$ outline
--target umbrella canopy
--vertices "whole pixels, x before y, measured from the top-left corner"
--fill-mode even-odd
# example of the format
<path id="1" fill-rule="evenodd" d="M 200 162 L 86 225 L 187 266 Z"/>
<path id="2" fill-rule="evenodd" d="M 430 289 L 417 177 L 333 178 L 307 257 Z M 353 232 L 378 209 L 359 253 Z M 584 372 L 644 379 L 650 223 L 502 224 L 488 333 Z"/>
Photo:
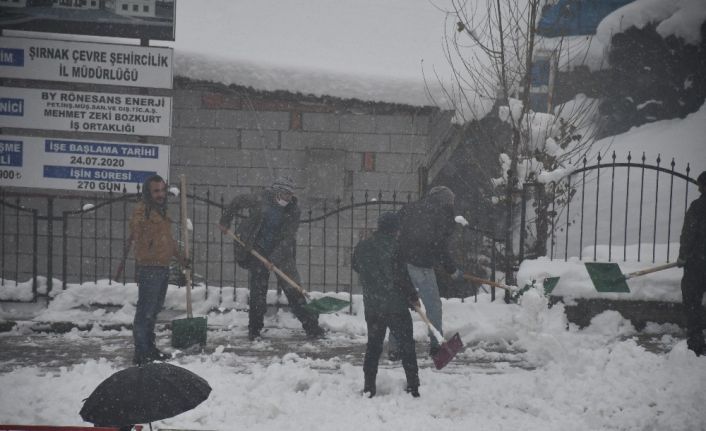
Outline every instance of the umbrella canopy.
<path id="1" fill-rule="evenodd" d="M 166 363 L 151 363 L 138 367 L 131 367 L 117 372 L 102 382 L 86 400 L 80 414 L 83 419 L 99 426 L 119 426 L 156 421 L 174 416 L 194 408 L 206 399 L 211 392 L 211 388 L 206 380 L 186 369 Z"/>

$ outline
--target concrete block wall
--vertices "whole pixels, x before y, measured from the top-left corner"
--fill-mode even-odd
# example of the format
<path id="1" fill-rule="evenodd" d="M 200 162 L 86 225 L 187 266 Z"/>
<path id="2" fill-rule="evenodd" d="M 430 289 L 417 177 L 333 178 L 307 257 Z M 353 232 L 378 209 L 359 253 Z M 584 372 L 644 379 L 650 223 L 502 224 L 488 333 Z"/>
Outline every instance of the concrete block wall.
<path id="1" fill-rule="evenodd" d="M 350 269 L 352 246 L 374 226 L 378 212 L 387 207 L 374 205 L 367 209 L 343 210 L 340 215 L 327 218 L 325 233 L 323 221 L 307 223 L 308 216 L 317 217 L 336 208 L 337 197 L 341 206 L 378 198 L 378 192 L 383 192 L 383 200 L 391 200 L 395 190 L 398 203 L 418 198 L 420 186 L 419 168 L 426 165 L 449 127 L 448 116 L 434 108 L 403 106 L 296 95 L 282 92 L 270 93 L 178 79 L 173 92 L 173 128 L 171 138 L 147 137 L 144 142 L 171 145 L 169 182 L 177 184 L 182 173 L 187 175 L 190 194 L 214 203 L 192 200 L 194 269 L 197 274 L 208 275 L 211 284 L 227 286 L 247 286 L 246 272 L 234 263 L 231 240 L 223 239 L 215 224 L 220 217 L 220 204 L 229 202 L 235 194 L 258 191 L 270 185 L 276 175 L 289 175 L 297 182 L 303 222 L 300 226 L 297 259 L 303 284 L 313 290 L 336 290 L 348 290 L 352 281 L 357 291 L 357 279 Z M 69 282 L 107 277 L 120 260 L 124 240 L 122 227 L 133 206 L 132 199 L 125 210 L 121 202 L 82 216 L 72 217 L 67 225 L 68 238 L 67 270 Z M 2 254 L 6 277 L 27 280 L 31 274 L 31 215 L 3 209 L 5 215 Z M 23 206 L 38 209 L 40 216 L 46 216 L 47 196 L 62 196 L 54 201 L 54 217 L 60 217 L 63 210 L 77 210 L 85 203 L 108 198 L 106 193 L 83 194 L 76 192 L 38 191 L 45 196 L 23 200 Z M 55 278 L 61 278 L 63 266 L 62 221 L 55 220 L 53 236 L 52 271 Z M 43 276 L 48 272 L 46 219 L 38 221 L 38 269 Z M 68 137 L 62 132 L 6 130 L 2 133 Z M 138 137 L 81 135 L 87 139 L 138 141 Z M 173 219 L 178 222 L 178 206 L 175 199 L 169 210 Z M 14 235 L 16 218 L 22 226 L 18 235 Z M 133 274 L 130 263 L 125 274 L 130 282 Z M 112 235 L 108 226 L 112 216 Z M 178 237 L 178 227 L 175 223 L 174 232 Z"/>
<path id="2" fill-rule="evenodd" d="M 299 185 L 298 195 L 304 220 L 310 208 L 315 214 L 321 211 L 325 201 L 330 212 L 339 197 L 346 206 L 352 195 L 356 202 L 362 201 L 367 193 L 370 200 L 382 190 L 389 200 L 394 190 L 398 200 L 417 199 L 419 190 L 419 167 L 427 164 L 432 149 L 439 146 L 446 130 L 450 128 L 450 117 L 435 109 L 385 105 L 350 101 L 314 99 L 305 96 L 279 93 L 256 93 L 248 90 L 181 80 L 174 93 L 174 120 L 170 177 L 173 182 L 184 172 L 196 194 L 211 190 L 211 200 L 217 201 L 222 197 L 226 203 L 236 194 L 257 191 L 270 185 L 275 176 L 290 175 Z M 309 225 L 304 222 L 300 228 L 298 263 L 303 283 L 315 290 L 334 289 L 337 271 L 339 289 L 350 286 L 350 219 L 338 234 L 348 242 L 337 247 L 329 234 L 324 246 L 320 227 L 312 226 L 312 245 L 308 244 Z M 232 259 L 232 250 L 226 246 L 224 261 L 224 279 L 231 280 L 234 276 L 238 287 L 246 284 L 246 272 L 237 268 Z M 197 248 L 206 249 L 205 228 L 198 220 L 195 224 Z M 211 230 L 209 240 L 219 242 L 220 232 Z M 373 163 L 366 167 L 364 161 L 365 154 Z M 360 228 L 354 226 L 354 237 L 358 237 Z M 324 278 L 323 254 L 327 255 Z M 308 262 L 309 251 L 312 256 L 311 271 Z M 368 222 L 373 228 L 376 220 L 372 218 Z M 197 252 L 197 260 L 206 257 Z M 336 222 L 328 219 L 329 227 Z"/>

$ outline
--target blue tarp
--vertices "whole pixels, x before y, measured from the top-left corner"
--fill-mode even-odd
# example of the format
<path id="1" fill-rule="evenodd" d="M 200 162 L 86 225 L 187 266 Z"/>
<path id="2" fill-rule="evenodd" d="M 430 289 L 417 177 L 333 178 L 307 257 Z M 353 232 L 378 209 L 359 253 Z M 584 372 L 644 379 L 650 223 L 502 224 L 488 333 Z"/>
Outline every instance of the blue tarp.
<path id="1" fill-rule="evenodd" d="M 538 26 L 538 34 L 547 37 L 552 37 L 595 34 L 596 29 L 601 20 L 612 12 L 635 0 L 559 0 L 556 4 L 546 7 L 543 11 Z"/>

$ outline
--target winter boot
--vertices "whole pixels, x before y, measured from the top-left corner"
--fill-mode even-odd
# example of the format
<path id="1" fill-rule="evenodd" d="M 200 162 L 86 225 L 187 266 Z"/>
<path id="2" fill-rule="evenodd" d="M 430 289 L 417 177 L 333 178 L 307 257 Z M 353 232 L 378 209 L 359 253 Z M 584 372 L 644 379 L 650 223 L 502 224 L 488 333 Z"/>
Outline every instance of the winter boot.
<path id="1" fill-rule="evenodd" d="M 410 394 L 412 397 L 416 398 L 420 397 L 420 394 L 418 390 L 418 386 L 409 386 L 406 388 L 406 392 Z"/>
<path id="2" fill-rule="evenodd" d="M 313 327 L 305 329 L 306 334 L 308 338 L 317 339 L 324 338 L 325 336 L 325 330 L 319 326 L 317 325 Z"/>
<path id="3" fill-rule="evenodd" d="M 254 341 L 260 337 L 260 331 L 258 330 L 249 330 L 248 333 L 248 340 L 250 341 Z"/>
<path id="4" fill-rule="evenodd" d="M 170 353 L 166 353 L 161 351 L 154 346 L 150 349 L 150 351 L 148 355 L 150 359 L 159 361 L 163 361 L 172 358 L 172 355 Z"/>
<path id="5" fill-rule="evenodd" d="M 376 376 L 372 375 L 366 375 L 365 380 L 363 392 L 364 394 L 368 393 L 368 398 L 371 398 L 375 396 L 376 392 Z"/>
<path id="6" fill-rule="evenodd" d="M 133 359 L 133 364 L 137 366 L 139 366 L 147 364 L 154 361 L 154 359 L 151 355 L 147 354 L 139 353 L 135 352 Z"/>

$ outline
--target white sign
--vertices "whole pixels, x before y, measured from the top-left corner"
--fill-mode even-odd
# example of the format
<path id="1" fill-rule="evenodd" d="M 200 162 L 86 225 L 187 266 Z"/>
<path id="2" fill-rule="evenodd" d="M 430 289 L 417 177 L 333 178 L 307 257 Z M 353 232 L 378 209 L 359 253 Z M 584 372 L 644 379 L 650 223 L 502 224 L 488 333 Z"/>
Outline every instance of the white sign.
<path id="1" fill-rule="evenodd" d="M 107 142 L 67 139 L 0 135 L 0 186 L 96 191 L 137 192 L 137 186 L 142 184 L 149 176 L 158 174 L 167 180 L 169 172 L 169 146 L 156 144 Z"/>
<path id="2" fill-rule="evenodd" d="M 152 136 L 170 136 L 171 128 L 171 97 L 70 91 L 23 88 L 0 87 L 0 128 L 5 127 L 82 132 L 122 134 Z"/>
<path id="3" fill-rule="evenodd" d="M 173 85 L 172 74 L 173 49 L 167 48 L 123 45 L 12 37 L 0 37 L 0 77 L 23 79 L 87 83 L 121 86 L 146 87 L 171 89 Z"/>

